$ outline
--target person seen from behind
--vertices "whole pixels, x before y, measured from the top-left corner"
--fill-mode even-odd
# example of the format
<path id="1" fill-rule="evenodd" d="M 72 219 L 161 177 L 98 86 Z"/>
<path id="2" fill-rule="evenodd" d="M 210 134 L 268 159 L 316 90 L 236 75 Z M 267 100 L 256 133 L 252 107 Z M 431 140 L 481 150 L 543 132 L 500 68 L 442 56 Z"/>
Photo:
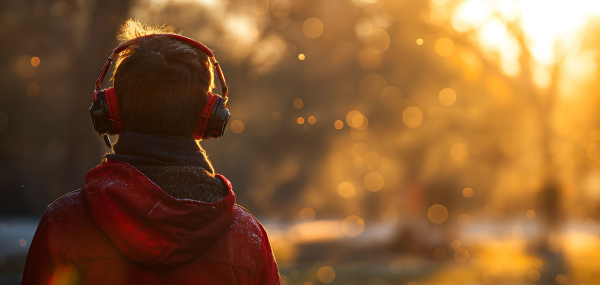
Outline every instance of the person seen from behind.
<path id="1" fill-rule="evenodd" d="M 107 122 L 108 134 L 119 134 L 118 141 L 113 145 L 114 153 L 106 154 L 101 164 L 87 172 L 83 189 L 66 194 L 47 207 L 29 249 L 22 284 L 281 284 L 278 268 L 263 226 L 246 210 L 235 204 L 235 196 L 229 181 L 214 170 L 198 139 L 222 135 L 227 119 L 219 126 L 217 112 L 229 116 L 224 99 L 211 93 L 215 86 L 213 68 L 222 73 L 211 52 L 192 40 L 175 35 L 173 27 L 152 27 L 135 20 L 128 20 L 118 35 L 124 49 L 116 54 L 113 79 L 114 88 L 96 92 L 91 114 L 97 131 Z M 220 77 L 225 92 L 224 78 Z"/>

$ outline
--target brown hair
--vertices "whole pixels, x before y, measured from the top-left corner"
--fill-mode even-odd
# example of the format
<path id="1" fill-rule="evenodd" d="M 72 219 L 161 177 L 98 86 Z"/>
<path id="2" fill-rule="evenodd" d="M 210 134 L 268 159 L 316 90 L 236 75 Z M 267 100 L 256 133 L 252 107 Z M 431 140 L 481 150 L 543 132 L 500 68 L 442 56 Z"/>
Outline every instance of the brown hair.
<path id="1" fill-rule="evenodd" d="M 196 47 L 166 36 L 157 36 L 152 38 L 140 38 L 136 43 L 119 54 L 117 60 L 112 80 L 121 106 L 126 130 L 140 133 L 173 135 L 191 137 L 195 129 L 202 110 L 207 100 L 207 92 L 214 88 L 212 63 L 208 60 L 208 56 Z M 118 36 L 121 43 L 150 34 L 166 33 L 174 35 L 174 26 L 150 26 L 139 21 L 129 19 L 122 27 Z"/>

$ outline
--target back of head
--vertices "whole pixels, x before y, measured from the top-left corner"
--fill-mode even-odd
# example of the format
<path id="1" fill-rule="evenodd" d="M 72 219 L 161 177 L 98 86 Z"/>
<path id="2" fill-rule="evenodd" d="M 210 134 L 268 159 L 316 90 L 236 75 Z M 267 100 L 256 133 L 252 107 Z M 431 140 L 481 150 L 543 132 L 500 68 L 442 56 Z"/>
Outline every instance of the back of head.
<path id="1" fill-rule="evenodd" d="M 207 93 L 214 88 L 212 63 L 208 60 L 208 56 L 196 47 L 167 36 L 158 36 L 150 38 L 141 38 L 133 45 L 119 54 L 113 77 L 114 86 L 117 93 L 123 114 L 126 130 L 146 134 L 159 134 L 191 137 L 194 132 L 204 106 L 207 100 Z M 150 34 L 174 33 L 174 27 L 150 26 L 135 20 L 128 20 L 122 27 L 118 38 L 122 42 L 131 40 Z"/>

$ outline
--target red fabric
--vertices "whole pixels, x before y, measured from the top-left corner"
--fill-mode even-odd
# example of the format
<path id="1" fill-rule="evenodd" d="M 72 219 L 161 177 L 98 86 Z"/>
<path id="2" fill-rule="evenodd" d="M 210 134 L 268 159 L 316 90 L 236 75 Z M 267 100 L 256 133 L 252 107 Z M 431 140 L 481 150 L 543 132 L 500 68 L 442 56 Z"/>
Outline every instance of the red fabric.
<path id="1" fill-rule="evenodd" d="M 121 110 L 116 91 L 113 87 L 105 89 L 105 96 L 111 117 L 112 127 L 113 125 L 114 134 L 121 134 L 124 130 L 125 124 L 123 119 Z"/>
<path id="2" fill-rule="evenodd" d="M 28 253 L 22 284 L 281 284 L 278 269 L 264 228 L 249 212 L 235 204 L 235 196 L 227 179 L 220 176 L 230 187 L 229 195 L 216 203 L 207 203 L 190 200 L 182 200 L 171 197 L 132 166 L 123 162 L 107 161 L 88 172 L 83 190 L 75 191 L 62 197 L 49 206 L 42 218 Z"/>
<path id="3" fill-rule="evenodd" d="M 203 109 L 200 115 L 200 119 L 199 120 L 195 130 L 192 136 L 193 138 L 198 140 L 206 138 L 204 136 L 210 115 L 216 101 L 218 97 L 209 91 L 207 94 L 207 103 L 205 104 Z"/>

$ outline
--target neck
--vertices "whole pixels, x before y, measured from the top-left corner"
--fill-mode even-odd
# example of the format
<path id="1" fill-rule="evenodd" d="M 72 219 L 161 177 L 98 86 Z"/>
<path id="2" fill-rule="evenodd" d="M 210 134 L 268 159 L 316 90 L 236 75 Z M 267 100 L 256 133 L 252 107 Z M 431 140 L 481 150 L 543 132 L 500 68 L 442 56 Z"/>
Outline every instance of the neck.
<path id="1" fill-rule="evenodd" d="M 159 166 L 199 166 L 214 174 L 214 170 L 203 148 L 193 138 L 152 134 L 144 134 L 131 132 L 127 131 L 119 135 L 117 142 L 113 146 L 115 154 L 106 154 L 105 158 L 109 160 L 116 160 L 128 163 L 135 167 L 156 165 Z"/>

